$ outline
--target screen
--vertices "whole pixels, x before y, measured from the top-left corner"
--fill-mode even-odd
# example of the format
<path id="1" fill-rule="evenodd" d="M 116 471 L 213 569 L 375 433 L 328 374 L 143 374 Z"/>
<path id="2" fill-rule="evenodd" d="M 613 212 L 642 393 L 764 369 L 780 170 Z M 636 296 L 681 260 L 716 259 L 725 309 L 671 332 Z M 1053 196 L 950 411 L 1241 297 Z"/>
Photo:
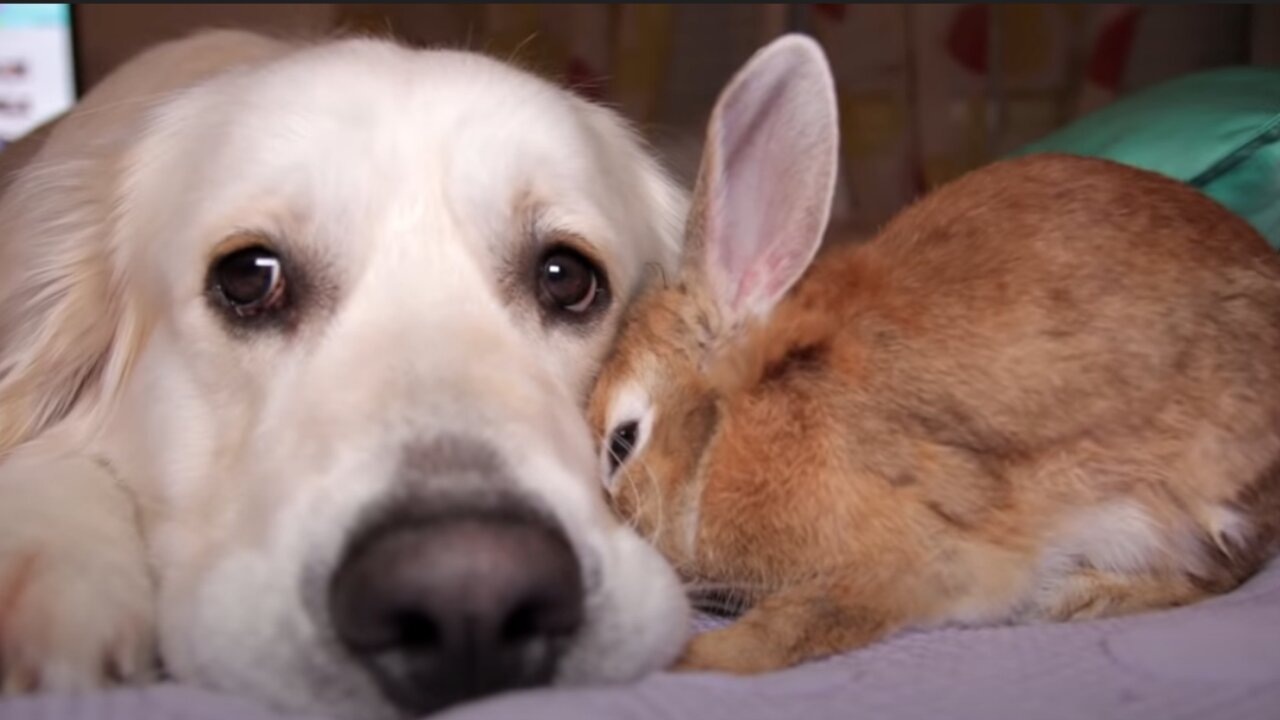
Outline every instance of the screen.
<path id="1" fill-rule="evenodd" d="M 76 96 L 71 10 L 70 4 L 0 4 L 0 147 L 20 137 L 49 119 L 65 111 L 75 102 Z"/>

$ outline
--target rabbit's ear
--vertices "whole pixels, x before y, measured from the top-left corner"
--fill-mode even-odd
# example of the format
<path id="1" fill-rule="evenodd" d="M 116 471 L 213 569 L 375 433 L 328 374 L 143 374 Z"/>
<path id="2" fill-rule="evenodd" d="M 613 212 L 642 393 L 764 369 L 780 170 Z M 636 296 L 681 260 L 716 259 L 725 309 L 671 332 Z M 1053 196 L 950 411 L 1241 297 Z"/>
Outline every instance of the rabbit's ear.
<path id="1" fill-rule="evenodd" d="M 795 34 L 781 37 L 756 53 L 730 82 L 717 101 L 709 125 L 689 223 L 684 265 L 689 281 L 703 284 L 728 326 L 768 313 L 811 263 L 826 230 L 835 188 L 838 159 L 838 119 L 834 84 L 825 56 L 815 40 Z"/>

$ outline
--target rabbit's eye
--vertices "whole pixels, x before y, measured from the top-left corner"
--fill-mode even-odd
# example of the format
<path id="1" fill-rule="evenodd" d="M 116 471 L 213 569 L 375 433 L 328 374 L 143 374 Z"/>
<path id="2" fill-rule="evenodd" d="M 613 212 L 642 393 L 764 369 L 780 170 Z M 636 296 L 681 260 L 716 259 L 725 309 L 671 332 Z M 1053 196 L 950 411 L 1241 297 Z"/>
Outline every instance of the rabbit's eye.
<path id="1" fill-rule="evenodd" d="M 611 476 L 624 463 L 636 446 L 638 431 L 638 422 L 628 421 L 616 427 L 611 434 L 609 440 L 609 468 Z"/>

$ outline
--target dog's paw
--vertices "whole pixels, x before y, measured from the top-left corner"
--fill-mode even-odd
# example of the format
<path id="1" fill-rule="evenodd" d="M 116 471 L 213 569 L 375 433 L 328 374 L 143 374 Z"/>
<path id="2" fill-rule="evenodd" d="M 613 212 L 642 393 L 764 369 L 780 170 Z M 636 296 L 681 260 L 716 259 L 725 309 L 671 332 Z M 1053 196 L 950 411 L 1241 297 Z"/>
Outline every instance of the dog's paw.
<path id="1" fill-rule="evenodd" d="M 0 463 L 0 691 L 7 695 L 35 691 L 71 692 L 148 679 L 155 663 L 155 598 L 142 541 L 131 501 L 111 476 L 95 463 L 77 456 L 41 457 L 22 456 Z"/>
<path id="2" fill-rule="evenodd" d="M 80 558 L 65 557 L 65 549 L 32 548 L 24 552 L 9 552 L 0 557 L 0 687 L 5 695 L 33 692 L 72 692 L 90 690 L 113 684 L 140 682 L 152 676 L 155 663 L 153 612 L 149 583 L 143 566 L 88 547 Z"/>

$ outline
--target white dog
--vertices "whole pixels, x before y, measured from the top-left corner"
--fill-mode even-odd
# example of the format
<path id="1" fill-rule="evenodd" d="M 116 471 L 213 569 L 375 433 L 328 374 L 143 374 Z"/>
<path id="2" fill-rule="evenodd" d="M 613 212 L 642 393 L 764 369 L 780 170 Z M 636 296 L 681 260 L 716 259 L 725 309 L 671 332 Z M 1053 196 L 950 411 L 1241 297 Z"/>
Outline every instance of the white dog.
<path id="1" fill-rule="evenodd" d="M 0 670 L 6 691 L 71 690 L 147 678 L 156 651 L 174 678 L 258 697 L 290 710 L 365 718 L 424 712 L 509 687 L 626 681 L 670 663 L 684 640 L 688 609 L 677 578 L 657 554 L 611 517 L 595 479 L 595 455 L 580 407 L 624 306 L 651 264 L 674 269 L 687 201 L 615 114 L 501 62 L 461 51 L 415 51 L 372 39 L 294 45 L 239 32 L 215 32 L 158 47 L 121 69 L 56 126 L 8 185 L 0 207 Z"/>

